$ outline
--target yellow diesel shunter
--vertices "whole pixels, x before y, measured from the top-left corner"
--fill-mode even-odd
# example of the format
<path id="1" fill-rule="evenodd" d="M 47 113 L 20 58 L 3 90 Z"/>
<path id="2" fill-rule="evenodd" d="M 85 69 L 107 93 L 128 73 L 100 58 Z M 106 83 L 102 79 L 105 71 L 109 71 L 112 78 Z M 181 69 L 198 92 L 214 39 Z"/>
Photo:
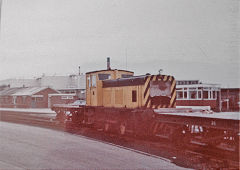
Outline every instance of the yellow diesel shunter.
<path id="1" fill-rule="evenodd" d="M 112 70 L 103 70 L 91 72 L 86 73 L 86 81 L 87 85 L 86 92 L 86 100 L 87 106 L 96 106 L 108 108 L 126 108 L 130 109 L 139 108 L 151 108 L 155 109 L 160 108 L 172 108 L 176 107 L 176 84 L 175 80 L 173 76 L 161 75 L 151 75 L 133 76 L 133 72 L 124 70 Z"/>

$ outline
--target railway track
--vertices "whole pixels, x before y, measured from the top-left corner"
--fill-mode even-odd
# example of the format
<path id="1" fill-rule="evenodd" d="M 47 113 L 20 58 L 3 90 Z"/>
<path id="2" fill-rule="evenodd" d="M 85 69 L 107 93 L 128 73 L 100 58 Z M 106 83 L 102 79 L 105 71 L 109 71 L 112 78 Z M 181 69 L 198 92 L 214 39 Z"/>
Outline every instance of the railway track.
<path id="1" fill-rule="evenodd" d="M 110 143 L 121 147 L 130 148 L 152 156 L 163 157 L 172 162 L 182 167 L 197 169 L 238 169 L 239 165 L 238 156 L 233 159 L 227 159 L 229 158 L 233 158 L 233 156 L 228 156 L 233 153 L 223 153 L 221 150 L 213 148 L 195 147 L 191 146 L 183 148 L 176 147 L 174 144 L 169 144 L 169 141 L 165 139 L 158 141 L 149 141 L 141 139 L 137 139 L 130 137 L 120 137 L 117 135 L 111 134 L 99 133 L 93 130 L 80 130 L 75 129 L 70 133 L 86 136 L 92 139 L 98 140 Z"/>
<path id="2" fill-rule="evenodd" d="M 90 128 L 82 127 L 76 127 L 67 132 L 77 135 L 81 135 L 83 137 L 89 138 L 92 140 L 96 140 L 127 149 L 147 155 L 170 161 L 180 166 L 188 168 L 199 169 L 239 169 L 239 154 L 223 151 L 217 148 L 201 147 L 192 145 L 183 147 L 176 146 L 173 144 L 169 144 L 169 141 L 165 139 L 160 139 L 157 141 L 151 141 L 143 139 L 139 139 L 128 136 L 123 137 L 115 134 L 107 134 Z M 53 117 L 43 116 L 39 116 L 39 114 L 19 112 L 1 111 L 0 114 L 0 121 L 5 121 L 9 122 L 41 127 L 48 128 L 56 130 L 64 131 L 66 130 L 65 125 L 61 124 L 53 119 Z"/>

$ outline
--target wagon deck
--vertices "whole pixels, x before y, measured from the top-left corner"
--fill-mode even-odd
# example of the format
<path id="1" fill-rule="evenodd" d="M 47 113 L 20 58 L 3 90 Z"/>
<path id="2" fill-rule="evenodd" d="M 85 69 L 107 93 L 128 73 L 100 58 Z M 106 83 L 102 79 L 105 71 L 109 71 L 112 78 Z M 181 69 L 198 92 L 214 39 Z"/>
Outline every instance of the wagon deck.
<path id="1" fill-rule="evenodd" d="M 221 119 L 240 120 L 240 112 L 220 112 L 209 113 L 193 112 L 187 112 L 189 113 L 185 112 L 163 112 L 157 109 L 155 109 L 154 112 L 158 114 L 167 115 L 183 116 L 192 117 L 206 118 Z"/>

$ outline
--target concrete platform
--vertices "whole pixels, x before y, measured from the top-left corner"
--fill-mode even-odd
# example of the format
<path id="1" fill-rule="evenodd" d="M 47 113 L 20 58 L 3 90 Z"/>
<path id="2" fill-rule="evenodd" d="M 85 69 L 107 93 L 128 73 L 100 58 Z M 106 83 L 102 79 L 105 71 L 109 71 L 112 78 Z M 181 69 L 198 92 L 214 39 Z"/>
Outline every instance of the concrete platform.
<path id="1" fill-rule="evenodd" d="M 84 137 L 74 135 L 63 132 L 41 128 L 2 122 L 0 122 L 0 169 L 185 169 L 165 160 L 145 155 L 129 150 L 121 148 L 97 141 L 91 140 Z"/>
<path id="2" fill-rule="evenodd" d="M 54 114 L 56 113 L 49 108 L 0 108 L 0 112 L 3 111 L 10 111 L 19 112 L 23 112 L 30 113 L 28 112 L 35 113 L 43 113 Z"/>

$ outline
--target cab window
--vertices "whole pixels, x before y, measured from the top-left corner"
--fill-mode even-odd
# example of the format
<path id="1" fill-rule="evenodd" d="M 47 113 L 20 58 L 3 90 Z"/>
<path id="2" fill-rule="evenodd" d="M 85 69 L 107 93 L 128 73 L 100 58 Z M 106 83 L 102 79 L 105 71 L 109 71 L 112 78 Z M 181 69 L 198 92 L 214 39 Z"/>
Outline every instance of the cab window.
<path id="1" fill-rule="evenodd" d="M 137 91 L 136 90 L 132 90 L 132 102 L 137 102 Z"/>
<path id="2" fill-rule="evenodd" d="M 133 76 L 128 74 L 127 74 L 123 74 L 122 73 L 121 78 L 128 78 Z"/>
<path id="3" fill-rule="evenodd" d="M 90 76 L 88 76 L 87 79 L 87 85 L 90 89 L 91 85 Z"/>
<path id="4" fill-rule="evenodd" d="M 91 85 L 92 87 L 96 87 L 96 75 L 91 75 Z"/>
<path id="5" fill-rule="evenodd" d="M 111 75 L 109 74 L 98 74 L 99 81 L 100 80 L 104 80 L 111 79 Z"/>

